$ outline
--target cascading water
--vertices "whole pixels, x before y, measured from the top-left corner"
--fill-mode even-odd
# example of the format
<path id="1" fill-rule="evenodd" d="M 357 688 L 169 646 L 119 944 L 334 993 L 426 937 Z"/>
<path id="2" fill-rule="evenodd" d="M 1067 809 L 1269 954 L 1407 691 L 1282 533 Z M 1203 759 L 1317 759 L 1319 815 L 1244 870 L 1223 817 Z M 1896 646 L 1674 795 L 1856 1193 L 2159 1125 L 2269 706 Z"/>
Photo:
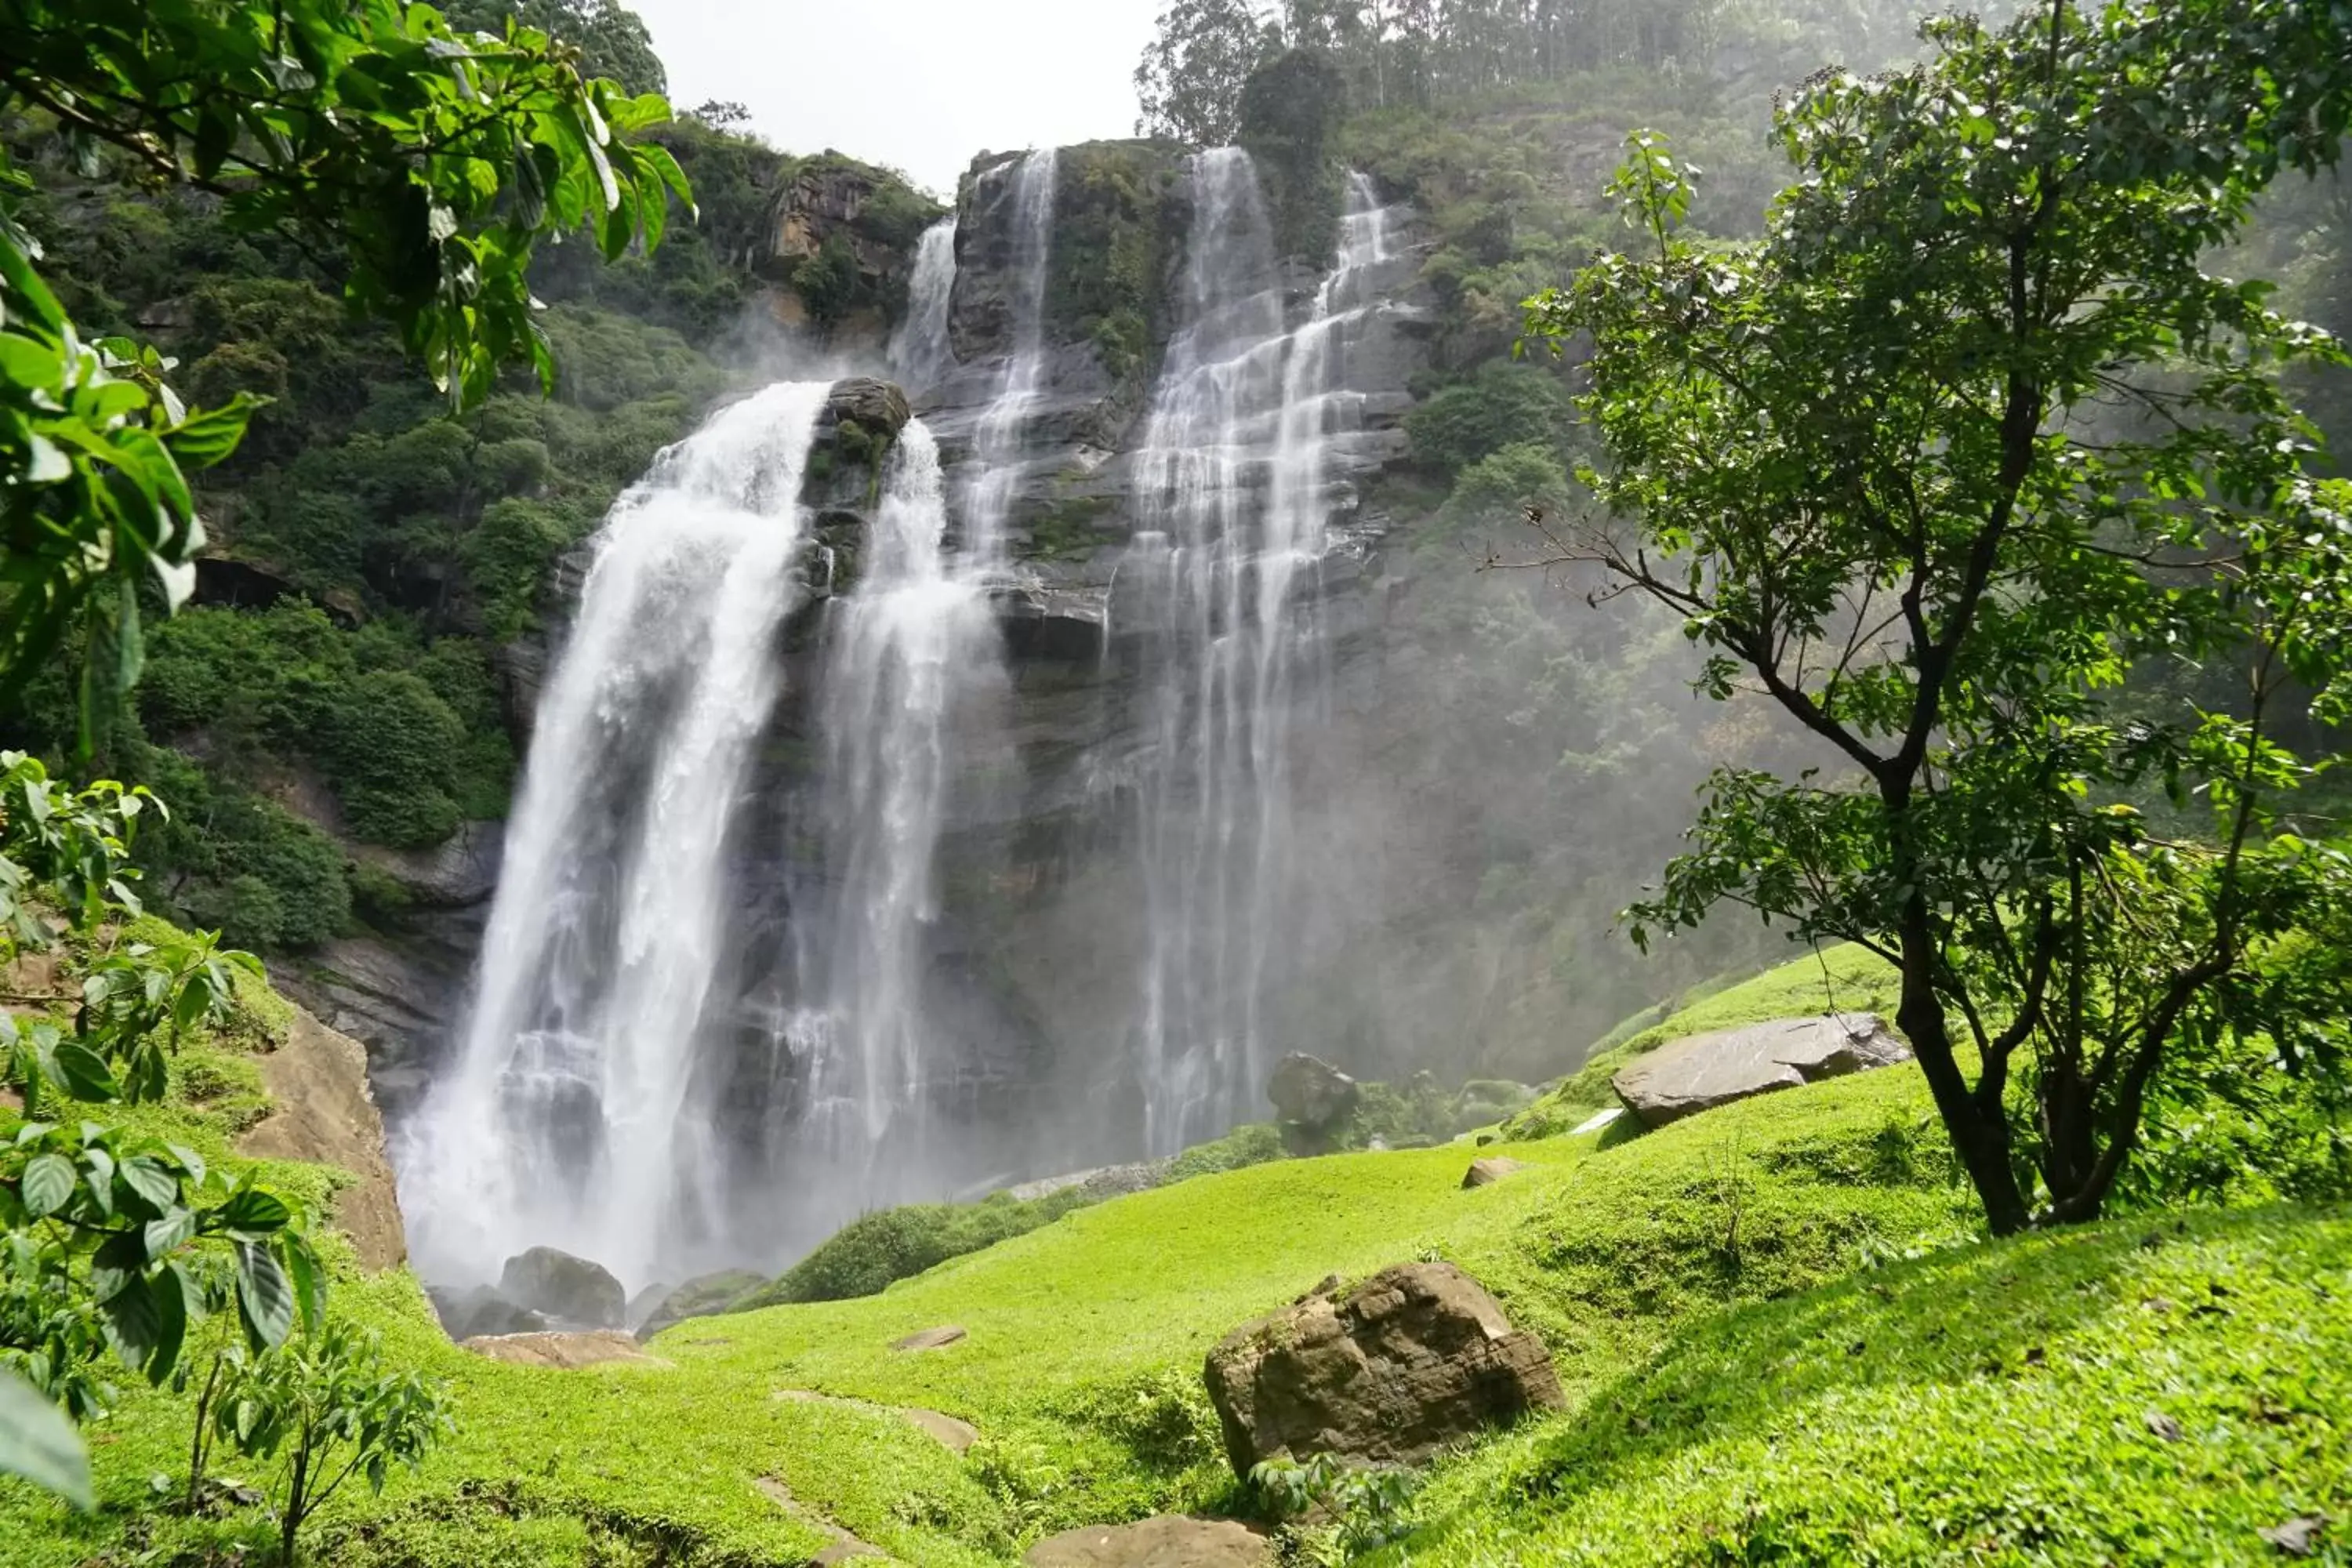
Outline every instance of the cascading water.
<path id="1" fill-rule="evenodd" d="M 953 362 L 949 332 L 950 301 L 956 269 L 955 250 L 957 226 L 952 216 L 930 226 L 920 239 L 909 284 L 908 313 L 888 347 L 892 376 L 909 390 L 931 387 Z"/>
<path id="2" fill-rule="evenodd" d="M 1052 227 L 1058 178 L 1058 152 L 1049 148 L 1029 153 L 1016 163 L 990 171 L 983 178 L 1011 180 L 1013 251 L 1008 270 L 1013 280 L 1008 353 L 995 396 L 978 419 L 972 444 L 974 479 L 967 488 L 962 525 L 965 551 L 983 570 L 999 564 L 1006 522 L 1024 473 L 1024 444 L 1045 381 L 1044 306 L 1051 258 Z"/>
<path id="3" fill-rule="evenodd" d="M 1297 679 L 1319 656 L 1312 574 L 1324 554 L 1330 510 L 1329 447 L 1361 405 L 1337 384 L 1345 331 L 1370 308 L 1358 300 L 1369 268 L 1389 258 L 1387 225 L 1369 180 L 1352 176 L 1339 258 L 1297 331 L 1286 329 L 1284 293 L 1255 167 L 1244 152 L 1204 152 L 1192 163 L 1194 210 L 1179 330 L 1168 349 L 1138 465 L 1144 521 L 1125 570 L 1139 577 L 1126 601 L 1148 605 L 1144 642 L 1150 697 L 1139 842 L 1148 942 L 1136 1031 L 1148 1143 L 1158 1153 L 1219 1132 L 1248 1114 L 1266 1078 L 1260 1015 L 1268 971 L 1288 926 L 1293 813 L 1292 733 L 1298 710 L 1318 700 Z"/>
<path id="4" fill-rule="evenodd" d="M 920 1117 L 929 1090 L 946 1070 L 934 1049 L 937 1010 L 926 1004 L 927 933 L 940 914 L 934 871 L 955 769 L 950 733 L 961 705 L 985 692 L 998 657 L 998 635 L 975 564 L 946 556 L 947 507 L 938 442 L 919 419 L 901 431 L 857 590 L 835 608 L 824 668 L 822 721 L 824 767 L 818 819 L 839 873 L 817 932 L 813 993 L 824 1000 L 803 1026 L 815 1030 L 809 1130 L 830 1153 L 871 1159 L 901 1116 Z M 912 1164 L 916 1152 L 901 1148 L 894 1158 Z"/>
<path id="5" fill-rule="evenodd" d="M 438 1281 L 489 1279 L 510 1254 L 543 1243 L 600 1259 L 628 1281 L 642 1282 L 671 1237 L 720 1221 L 718 1163 L 697 1093 L 707 1005 L 728 952 L 725 878 L 730 835 L 758 738 L 778 694 L 775 634 L 800 595 L 795 574 L 809 529 L 798 498 L 827 383 L 782 384 L 726 409 L 673 449 L 614 507 L 541 710 L 458 1059 L 402 1141 L 402 1188 L 420 1268 Z"/>

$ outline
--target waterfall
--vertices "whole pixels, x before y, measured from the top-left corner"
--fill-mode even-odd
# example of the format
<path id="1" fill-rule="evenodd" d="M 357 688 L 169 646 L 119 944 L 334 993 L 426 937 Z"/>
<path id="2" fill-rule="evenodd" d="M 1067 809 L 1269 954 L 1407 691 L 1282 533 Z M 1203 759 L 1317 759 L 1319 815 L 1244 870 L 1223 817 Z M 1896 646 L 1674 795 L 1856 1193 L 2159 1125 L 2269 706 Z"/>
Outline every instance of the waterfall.
<path id="1" fill-rule="evenodd" d="M 987 595 L 1004 568 L 1004 528 L 1020 479 L 1027 427 L 1045 380 L 1044 312 L 1057 161 L 1048 149 L 987 171 L 982 181 L 1009 183 L 1011 250 L 1008 346 L 992 396 L 972 425 L 973 479 L 961 489 L 958 548 L 951 555 L 946 488 L 937 437 L 920 419 L 907 425 L 895 451 L 860 582 L 832 608 L 822 681 L 823 772 L 815 813 L 827 872 L 817 921 L 803 922 L 803 1004 L 790 1021 L 794 1056 L 809 1063 L 808 1155 L 822 1150 L 834 1192 L 870 1205 L 918 1190 L 923 1177 L 954 1163 L 928 1118 L 957 1071 L 952 1025 L 927 977 L 939 911 L 937 866 L 959 768 L 975 763 L 980 723 L 956 724 L 1002 684 L 1002 640 Z M 940 312 L 938 364 L 946 364 L 945 314 L 951 279 L 924 279 L 942 228 L 927 234 L 915 309 Z"/>
<path id="2" fill-rule="evenodd" d="M 983 181 L 1011 179 L 1013 250 L 1009 271 L 1015 283 L 1010 309 L 1008 353 L 994 398 L 979 417 L 973 438 L 974 478 L 967 488 L 963 528 L 965 550 L 983 569 L 1000 564 L 1005 524 L 1026 469 L 1024 444 L 1045 379 L 1044 309 L 1051 258 L 1052 228 L 1057 184 L 1058 153 L 1049 147 L 984 173 Z"/>
<path id="3" fill-rule="evenodd" d="M 1346 331 L 1371 308 L 1360 300 L 1370 269 L 1390 257 L 1387 224 L 1369 180 L 1352 175 L 1339 257 L 1301 325 L 1292 331 L 1255 170 L 1246 153 L 1229 148 L 1199 154 L 1192 166 L 1194 205 L 1180 319 L 1153 399 L 1138 469 L 1144 512 L 1127 569 L 1141 578 L 1128 602 L 1146 604 L 1147 739 L 1139 840 L 1148 941 L 1135 1034 L 1149 1145 L 1167 1152 L 1248 1118 L 1270 1068 L 1260 1016 L 1268 974 L 1292 919 L 1293 731 L 1300 709 L 1318 702 L 1319 660 L 1316 574 L 1334 500 L 1328 471 L 1331 441 L 1359 418 L 1361 400 L 1339 386 Z"/>
<path id="4" fill-rule="evenodd" d="M 901 1114 L 919 1114 L 927 1089 L 947 1070 L 934 1047 L 935 1016 L 925 997 L 926 939 L 940 912 L 934 869 L 956 763 L 950 730 L 960 703 L 981 690 L 998 660 L 998 636 L 974 563 L 948 559 L 945 488 L 937 440 L 919 419 L 901 432 L 869 542 L 862 582 L 835 610 L 825 658 L 821 722 L 824 764 L 817 817 L 837 872 L 819 931 L 811 994 L 824 999 L 800 1026 L 814 1033 L 811 1130 L 827 1150 L 871 1158 Z M 922 1152 L 901 1148 L 895 1158 L 913 1164 Z"/>
<path id="5" fill-rule="evenodd" d="M 795 574 L 809 531 L 798 498 L 827 383 L 781 384 L 723 411 L 674 448 L 616 505 L 601 535 L 572 630 L 543 698 L 458 1058 L 401 1142 L 402 1191 L 420 1268 L 436 1280 L 494 1279 L 503 1258 L 530 1245 L 550 1244 L 598 1259 L 632 1284 L 644 1283 L 667 1239 L 716 1220 L 718 1163 L 698 1082 L 708 1003 L 727 954 L 726 853 L 758 739 L 779 693 L 774 638 L 799 595 Z"/>
<path id="6" fill-rule="evenodd" d="M 951 216 L 932 226 L 921 237 L 910 281 L 908 315 L 888 347 L 891 374 L 900 385 L 911 392 L 933 386 L 953 361 L 949 331 L 950 298 L 955 276 L 956 220 Z"/>

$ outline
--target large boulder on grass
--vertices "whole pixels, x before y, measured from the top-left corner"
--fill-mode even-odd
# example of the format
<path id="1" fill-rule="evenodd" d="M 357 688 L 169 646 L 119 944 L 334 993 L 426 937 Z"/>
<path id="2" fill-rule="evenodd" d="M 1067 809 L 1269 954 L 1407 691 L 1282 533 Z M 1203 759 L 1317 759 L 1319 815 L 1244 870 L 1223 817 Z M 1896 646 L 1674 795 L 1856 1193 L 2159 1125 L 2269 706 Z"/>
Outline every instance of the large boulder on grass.
<path id="1" fill-rule="evenodd" d="M 1449 1444 L 1537 1410 L 1559 1408 L 1565 1401 L 1548 1352 L 1535 1335 L 1511 1327 L 1498 1304 L 1476 1281 L 1449 1263 L 1393 1265 L 1353 1288 L 1329 1288 L 1229 1334 L 1210 1352 L 1204 1373 L 1232 1465 L 1240 1477 L 1278 1452 L 1302 1459 L 1321 1452 L 1375 1465 L 1418 1463 Z"/>
<path id="2" fill-rule="evenodd" d="M 1643 1057 L 1613 1077 L 1613 1088 L 1629 1110 L 1648 1128 L 1656 1128 L 1724 1104 L 1827 1079 L 1911 1060 L 1911 1050 L 1877 1016 L 1865 1013 L 1779 1020 L 1681 1039 Z"/>
<path id="3" fill-rule="evenodd" d="M 539 1247 L 506 1260 L 498 1291 L 504 1298 L 566 1327 L 596 1330 L 623 1328 L 628 1301 L 620 1281 L 600 1265 L 551 1247 Z"/>
<path id="4" fill-rule="evenodd" d="M 730 1270 L 698 1277 L 667 1292 L 644 1317 L 637 1331 L 639 1340 L 649 1340 L 668 1327 L 690 1319 L 722 1314 L 736 1301 L 768 1283 L 763 1276 L 742 1270 Z"/>

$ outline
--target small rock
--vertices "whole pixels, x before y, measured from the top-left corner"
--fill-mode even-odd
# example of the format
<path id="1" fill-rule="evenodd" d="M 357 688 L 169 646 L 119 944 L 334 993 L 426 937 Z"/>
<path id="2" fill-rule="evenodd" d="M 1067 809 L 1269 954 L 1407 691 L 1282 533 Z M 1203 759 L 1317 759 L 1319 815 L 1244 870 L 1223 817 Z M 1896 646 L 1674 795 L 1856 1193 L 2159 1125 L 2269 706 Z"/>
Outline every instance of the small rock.
<path id="1" fill-rule="evenodd" d="M 2284 1554 L 2297 1557 L 2309 1557 L 2315 1554 L 2319 1538 L 2328 1522 L 2326 1517 L 2314 1515 L 2295 1518 L 2277 1526 L 2262 1528 L 2257 1531 L 2261 1537 Z"/>
<path id="2" fill-rule="evenodd" d="M 979 1439 L 981 1435 L 977 1428 L 969 1423 L 943 1413 L 919 1407 L 905 1407 L 902 1412 L 915 1426 L 959 1456 L 966 1453 Z"/>
<path id="3" fill-rule="evenodd" d="M 473 1337 L 463 1342 L 463 1348 L 493 1360 L 516 1364 L 574 1370 L 594 1365 L 616 1363 L 653 1365 L 669 1364 L 645 1353 L 633 1337 L 618 1330 L 584 1332 L 548 1332 Z"/>
<path id="4" fill-rule="evenodd" d="M 1120 1526 L 1089 1526 L 1039 1541 L 1022 1560 L 1028 1568 L 1270 1568 L 1276 1558 L 1266 1540 L 1244 1525 L 1232 1521 L 1167 1515 Z"/>
<path id="5" fill-rule="evenodd" d="M 1476 1159 L 1470 1164 L 1461 1184 L 1465 1191 L 1491 1184 L 1525 1167 L 1523 1163 L 1507 1157 L 1490 1156 Z"/>
<path id="6" fill-rule="evenodd" d="M 599 1330 L 622 1328 L 626 1315 L 627 1295 L 617 1279 L 599 1265 L 551 1247 L 539 1247 L 506 1260 L 499 1289 L 508 1299 L 564 1324 Z"/>
<path id="7" fill-rule="evenodd" d="M 1622 1106 L 1604 1109 L 1572 1129 L 1570 1135 L 1580 1135 L 1599 1131 L 1612 1125 L 1624 1116 L 1626 1110 Z"/>
<path id="8" fill-rule="evenodd" d="M 958 1326 L 944 1326 L 926 1330 L 908 1335 L 894 1342 L 891 1347 L 893 1351 L 902 1352 L 924 1352 L 940 1349 L 960 1342 L 967 1337 L 967 1330 Z"/>
<path id="9" fill-rule="evenodd" d="M 2151 1409 L 2144 1414 L 2143 1420 L 2147 1431 L 2166 1443 L 2181 1441 L 2185 1433 L 2178 1420 L 2164 1412 Z"/>

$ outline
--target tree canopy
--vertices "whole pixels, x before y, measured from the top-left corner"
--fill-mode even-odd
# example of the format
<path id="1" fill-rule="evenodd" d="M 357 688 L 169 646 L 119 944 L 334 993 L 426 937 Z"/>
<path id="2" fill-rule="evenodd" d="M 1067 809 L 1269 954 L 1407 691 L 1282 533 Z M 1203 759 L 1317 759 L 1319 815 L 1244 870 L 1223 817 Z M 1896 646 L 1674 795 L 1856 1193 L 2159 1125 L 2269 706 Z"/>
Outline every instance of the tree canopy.
<path id="1" fill-rule="evenodd" d="M 1752 245 L 1707 245 L 1679 232 L 1697 173 L 1642 134 L 1615 185 L 1643 241 L 1529 303 L 1535 334 L 1591 333 L 1587 415 L 1605 447 L 1589 520 L 1547 521 L 1553 564 L 1582 563 L 1676 612 L 1706 656 L 1705 692 L 1759 691 L 1821 742 L 1825 766 L 1793 778 L 1745 767 L 1717 773 L 1686 853 L 1632 915 L 1635 935 L 1690 926 L 1720 903 L 1744 904 L 1810 940 L 1862 942 L 1901 968 L 1899 1018 L 1995 1229 L 2095 1215 L 2127 1161 L 2152 1095 L 2224 1052 L 2255 1067 L 2334 1061 L 2343 1038 L 2347 858 L 2295 815 L 2352 695 L 2352 487 L 2314 476 L 2316 432 L 2281 387 L 2281 371 L 2346 357 L 2327 333 L 2267 310 L 2268 285 L 2208 276 L 2202 256 L 2238 234 L 2273 178 L 2333 163 L 2352 106 L 2351 8 L 2291 5 L 2049 4 L 2000 30 L 1963 16 L 1927 23 L 1928 62 L 1877 79 L 1824 72 L 1778 115 L 1779 136 L 1798 174 Z M 2126 674 L 2185 663 L 2231 672 L 2234 689 L 2209 705 L 2119 700 Z M 2210 809 L 2202 829 L 2142 810 L 2152 791 Z"/>
<path id="2" fill-rule="evenodd" d="M 536 242 L 588 227 L 607 257 L 661 240 L 672 195 L 688 197 L 686 181 L 666 149 L 632 134 L 668 118 L 661 98 L 583 76 L 579 48 L 511 22 L 502 35 L 457 32 L 432 7 L 382 0 L 262 5 L 226 0 L 25 0 L 0 12 L 0 112 L 45 116 L 92 171 L 112 157 L 152 183 L 201 191 L 238 227 L 283 233 L 308 250 L 355 310 L 385 318 L 457 403 L 479 403 L 507 362 L 528 361 L 551 384 L 554 367 L 525 275 Z M 85 341 L 40 274 L 38 246 L 0 210 L 0 709 L 13 705 L 36 669 L 77 625 L 90 637 L 92 681 L 128 686 L 142 664 L 141 595 L 150 578 L 167 609 L 185 599 L 205 534 L 185 474 L 218 462 L 237 446 L 254 405 L 242 395 L 212 410 L 191 410 L 164 382 L 171 364 L 127 338 Z M 0 193 L 27 188 L 22 171 L 0 165 Z"/>

